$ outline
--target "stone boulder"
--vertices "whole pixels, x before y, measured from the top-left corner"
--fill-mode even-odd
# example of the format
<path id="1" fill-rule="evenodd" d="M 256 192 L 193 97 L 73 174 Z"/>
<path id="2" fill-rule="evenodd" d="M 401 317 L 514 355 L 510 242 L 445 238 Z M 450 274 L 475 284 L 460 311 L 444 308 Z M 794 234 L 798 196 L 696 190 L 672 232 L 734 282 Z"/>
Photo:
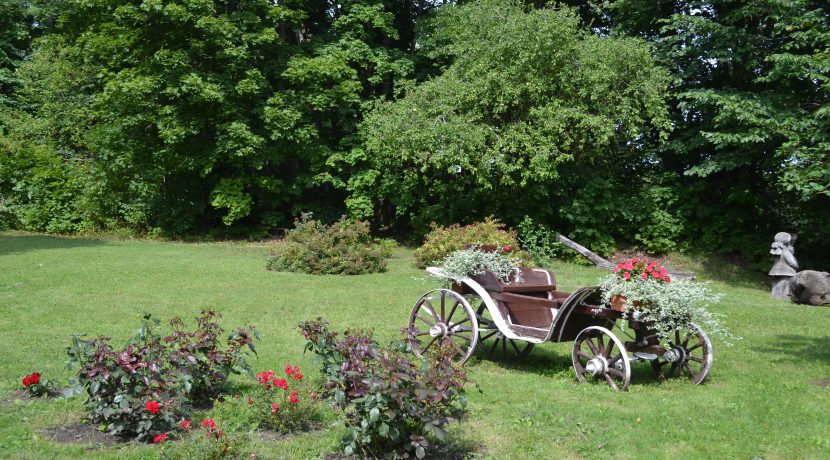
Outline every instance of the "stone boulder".
<path id="1" fill-rule="evenodd" d="M 810 270 L 805 270 L 797 273 L 790 279 L 790 297 L 793 302 L 802 304 L 819 305 L 830 304 L 830 273 Z"/>

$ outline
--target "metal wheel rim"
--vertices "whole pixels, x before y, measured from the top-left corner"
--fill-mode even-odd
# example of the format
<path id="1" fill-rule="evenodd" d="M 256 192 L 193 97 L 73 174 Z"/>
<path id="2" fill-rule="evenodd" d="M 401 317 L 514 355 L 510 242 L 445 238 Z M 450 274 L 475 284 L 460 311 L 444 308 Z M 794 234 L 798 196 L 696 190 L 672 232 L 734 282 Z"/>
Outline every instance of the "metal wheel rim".
<path id="1" fill-rule="evenodd" d="M 588 375 L 604 379 L 606 383 L 614 389 L 620 391 L 625 391 L 630 383 L 631 371 L 630 361 L 625 348 L 619 338 L 608 329 L 598 326 L 590 326 L 579 333 L 574 343 L 572 354 L 572 362 L 577 378 L 581 382 L 587 381 Z M 594 375 L 589 371 L 589 363 L 595 360 L 600 361 L 605 368 Z M 608 337 L 607 341 L 602 337 Z"/>
<path id="2" fill-rule="evenodd" d="M 415 303 L 409 317 L 409 327 L 414 333 L 409 342 L 416 356 L 422 357 L 440 340 L 450 340 L 459 345 L 459 353 L 456 357 L 457 362 L 461 364 L 467 361 L 477 346 L 479 329 L 477 318 L 469 304 L 462 296 L 448 289 L 436 289 L 425 294 Z M 439 334 L 430 333 L 430 328 Z"/>

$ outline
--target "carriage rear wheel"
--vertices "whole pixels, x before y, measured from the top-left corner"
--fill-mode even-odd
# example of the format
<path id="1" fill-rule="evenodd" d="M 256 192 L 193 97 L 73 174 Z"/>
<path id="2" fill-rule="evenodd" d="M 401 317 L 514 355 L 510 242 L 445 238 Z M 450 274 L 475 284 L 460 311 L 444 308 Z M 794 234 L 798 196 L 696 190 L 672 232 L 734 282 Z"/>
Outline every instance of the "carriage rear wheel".
<path id="1" fill-rule="evenodd" d="M 711 343 L 703 330 L 695 324 L 691 324 L 690 327 L 675 330 L 668 340 L 663 340 L 663 346 L 668 351 L 651 362 L 652 368 L 656 376 L 661 380 L 678 376 L 683 377 L 688 377 L 693 384 L 700 384 L 707 378 L 713 362 L 713 352 Z"/>
<path id="2" fill-rule="evenodd" d="M 516 356 L 521 357 L 527 356 L 534 347 L 534 343 L 511 339 L 503 335 L 493 320 L 485 303 L 482 301 L 476 312 L 479 327 L 478 342 L 479 349 L 489 357 L 496 359 L 509 359 Z"/>
<path id="3" fill-rule="evenodd" d="M 630 382 L 631 372 L 630 362 L 623 344 L 613 333 L 604 327 L 590 326 L 580 332 L 574 342 L 572 360 L 576 375 L 580 382 L 584 382 L 590 377 L 602 379 L 615 390 L 624 391 Z"/>
<path id="4" fill-rule="evenodd" d="M 409 319 L 409 326 L 412 333 L 410 344 L 414 353 L 420 357 L 441 345 L 451 345 L 456 347 L 457 353 L 454 360 L 460 364 L 466 362 L 474 350 L 478 340 L 478 322 L 472 308 L 464 297 L 457 293 L 447 289 L 436 289 L 425 294 L 417 301 L 412 310 Z"/>

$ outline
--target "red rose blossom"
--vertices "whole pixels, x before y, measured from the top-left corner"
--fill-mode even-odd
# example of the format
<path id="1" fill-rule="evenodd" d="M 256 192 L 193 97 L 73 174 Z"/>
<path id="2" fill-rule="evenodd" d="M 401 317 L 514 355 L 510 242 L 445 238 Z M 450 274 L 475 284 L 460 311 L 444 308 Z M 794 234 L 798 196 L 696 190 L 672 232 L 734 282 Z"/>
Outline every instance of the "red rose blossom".
<path id="1" fill-rule="evenodd" d="M 215 428 L 215 421 L 212 419 L 204 419 L 201 424 L 202 428 L 207 428 L 210 430 L 214 430 Z"/>
<path id="2" fill-rule="evenodd" d="M 159 443 L 167 439 L 168 439 L 169 436 L 167 434 L 163 433 L 154 437 L 153 440 L 154 443 Z"/>
<path id="3" fill-rule="evenodd" d="M 186 419 L 183 419 L 180 423 L 180 428 L 187 430 L 191 430 L 192 428 L 192 422 Z"/>
<path id="4" fill-rule="evenodd" d="M 158 402 L 154 401 L 150 401 L 146 403 L 145 408 L 152 414 L 156 414 L 160 411 L 160 406 Z"/>
<path id="5" fill-rule="evenodd" d="M 506 252 L 510 252 L 512 250 L 511 246 L 507 245 L 504 245 L 502 248 L 502 250 Z"/>
<path id="6" fill-rule="evenodd" d="M 36 372 L 33 372 L 30 376 L 31 382 L 32 384 L 36 384 L 39 383 L 40 379 L 40 374 Z"/>
<path id="7" fill-rule="evenodd" d="M 271 406 L 271 412 L 272 414 L 276 414 L 280 409 L 280 408 L 279 404 L 275 403 L 272 403 Z"/>
<path id="8" fill-rule="evenodd" d="M 296 380 L 302 380 L 303 376 L 304 375 L 298 372 L 294 374 L 293 377 Z"/>
<path id="9" fill-rule="evenodd" d="M 284 379 L 276 379 L 276 377 L 273 381 L 273 385 L 280 388 L 284 390 L 288 390 L 288 384 L 286 380 Z"/>
<path id="10" fill-rule="evenodd" d="M 292 391 L 290 394 L 289 403 L 294 404 L 295 404 L 299 402 L 298 396 L 298 392 L 296 391 Z"/>

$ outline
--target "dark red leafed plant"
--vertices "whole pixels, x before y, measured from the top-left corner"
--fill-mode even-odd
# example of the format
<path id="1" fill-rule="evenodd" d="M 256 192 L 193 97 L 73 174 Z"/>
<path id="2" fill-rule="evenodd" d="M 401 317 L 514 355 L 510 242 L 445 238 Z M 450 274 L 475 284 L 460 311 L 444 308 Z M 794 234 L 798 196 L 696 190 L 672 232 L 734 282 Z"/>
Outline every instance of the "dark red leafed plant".
<path id="1" fill-rule="evenodd" d="M 309 341 L 307 348 L 319 356 L 327 395 L 343 416 L 347 432 L 343 440 L 344 452 L 350 455 L 360 453 L 367 456 L 378 457 L 390 453 L 402 454 L 407 453 L 423 459 L 431 441 L 445 442 L 444 427 L 462 412 L 465 405 L 464 385 L 467 381 L 467 374 L 455 365 L 452 359 L 456 350 L 450 346 L 441 346 L 426 362 L 414 356 L 403 341 L 383 349 L 365 331 L 346 331 L 338 341 L 337 334 L 328 331 L 328 323 L 319 318 L 299 324 L 302 335 Z"/>

